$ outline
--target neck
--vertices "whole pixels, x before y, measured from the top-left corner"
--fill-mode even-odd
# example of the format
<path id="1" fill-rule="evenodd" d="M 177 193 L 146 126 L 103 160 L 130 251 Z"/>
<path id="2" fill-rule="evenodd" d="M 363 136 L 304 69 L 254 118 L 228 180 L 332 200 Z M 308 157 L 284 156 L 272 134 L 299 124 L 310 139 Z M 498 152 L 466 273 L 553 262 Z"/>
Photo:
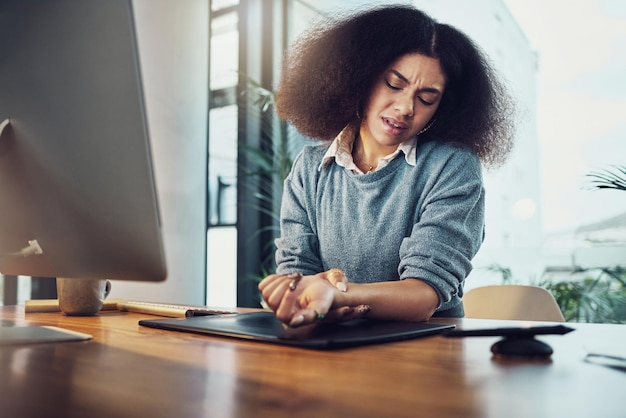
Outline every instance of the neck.
<path id="1" fill-rule="evenodd" d="M 354 142 L 352 152 L 353 161 L 362 172 L 367 173 L 375 170 L 375 169 L 378 164 L 378 158 L 370 152 L 368 152 L 362 141 L 360 136 L 357 136 Z"/>
<path id="2" fill-rule="evenodd" d="M 394 150 L 387 147 L 381 147 L 377 142 L 364 140 L 361 135 L 357 135 L 354 142 L 352 150 L 352 155 L 354 163 L 365 173 L 370 172 L 375 170 L 378 164 L 379 159 L 383 158 L 393 152 Z"/>

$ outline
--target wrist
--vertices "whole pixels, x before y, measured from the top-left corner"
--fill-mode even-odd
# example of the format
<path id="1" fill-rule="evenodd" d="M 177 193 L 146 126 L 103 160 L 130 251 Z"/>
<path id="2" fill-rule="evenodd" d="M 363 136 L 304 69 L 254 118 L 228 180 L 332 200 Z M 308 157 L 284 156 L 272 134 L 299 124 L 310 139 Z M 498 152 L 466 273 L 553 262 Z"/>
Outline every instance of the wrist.
<path id="1" fill-rule="evenodd" d="M 338 308 L 346 306 L 353 306 L 358 305 L 355 300 L 355 295 L 358 291 L 357 289 L 359 285 L 354 283 L 349 283 L 347 291 L 342 291 L 338 289 L 335 289 L 335 295 L 333 299 L 332 308 Z"/>

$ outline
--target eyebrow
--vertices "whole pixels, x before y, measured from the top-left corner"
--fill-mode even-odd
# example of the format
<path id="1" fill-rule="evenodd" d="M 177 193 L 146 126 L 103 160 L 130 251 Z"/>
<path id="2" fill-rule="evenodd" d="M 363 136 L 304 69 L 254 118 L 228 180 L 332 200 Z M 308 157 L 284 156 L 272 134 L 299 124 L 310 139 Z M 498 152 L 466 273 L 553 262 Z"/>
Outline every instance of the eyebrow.
<path id="1" fill-rule="evenodd" d="M 402 74 L 398 71 L 394 69 L 389 70 L 389 72 L 393 74 L 397 77 L 402 81 L 406 83 L 410 83 L 408 79 Z M 422 92 L 440 94 L 442 94 L 440 90 L 434 87 L 426 87 L 419 90 Z"/>

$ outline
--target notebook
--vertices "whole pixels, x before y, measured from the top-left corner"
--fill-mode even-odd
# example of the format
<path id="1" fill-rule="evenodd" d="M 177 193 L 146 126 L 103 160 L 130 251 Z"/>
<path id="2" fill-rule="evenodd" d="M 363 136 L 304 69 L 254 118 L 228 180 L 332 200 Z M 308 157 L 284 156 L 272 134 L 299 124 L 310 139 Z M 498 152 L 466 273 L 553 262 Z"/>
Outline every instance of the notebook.
<path id="1" fill-rule="evenodd" d="M 321 323 L 295 328 L 285 328 L 272 312 L 263 311 L 259 312 L 184 318 L 163 318 L 138 321 L 139 325 L 161 329 L 235 338 L 271 343 L 317 349 L 332 349 L 411 339 L 439 333 L 454 328 L 454 325 L 446 325 L 421 322 L 377 321 L 361 319 L 340 323 Z"/>

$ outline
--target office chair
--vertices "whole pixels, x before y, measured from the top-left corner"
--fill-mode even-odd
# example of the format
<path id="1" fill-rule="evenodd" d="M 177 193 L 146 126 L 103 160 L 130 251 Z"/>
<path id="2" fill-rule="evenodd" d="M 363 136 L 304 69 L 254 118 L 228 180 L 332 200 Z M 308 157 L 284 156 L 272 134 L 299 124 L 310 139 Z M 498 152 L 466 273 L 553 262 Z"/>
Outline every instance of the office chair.
<path id="1" fill-rule="evenodd" d="M 462 297 L 466 318 L 474 318 L 512 320 L 545 321 L 554 322 L 565 322 L 564 317 L 553 295 L 547 290 L 541 287 L 524 285 L 492 285 L 471 289 Z"/>

